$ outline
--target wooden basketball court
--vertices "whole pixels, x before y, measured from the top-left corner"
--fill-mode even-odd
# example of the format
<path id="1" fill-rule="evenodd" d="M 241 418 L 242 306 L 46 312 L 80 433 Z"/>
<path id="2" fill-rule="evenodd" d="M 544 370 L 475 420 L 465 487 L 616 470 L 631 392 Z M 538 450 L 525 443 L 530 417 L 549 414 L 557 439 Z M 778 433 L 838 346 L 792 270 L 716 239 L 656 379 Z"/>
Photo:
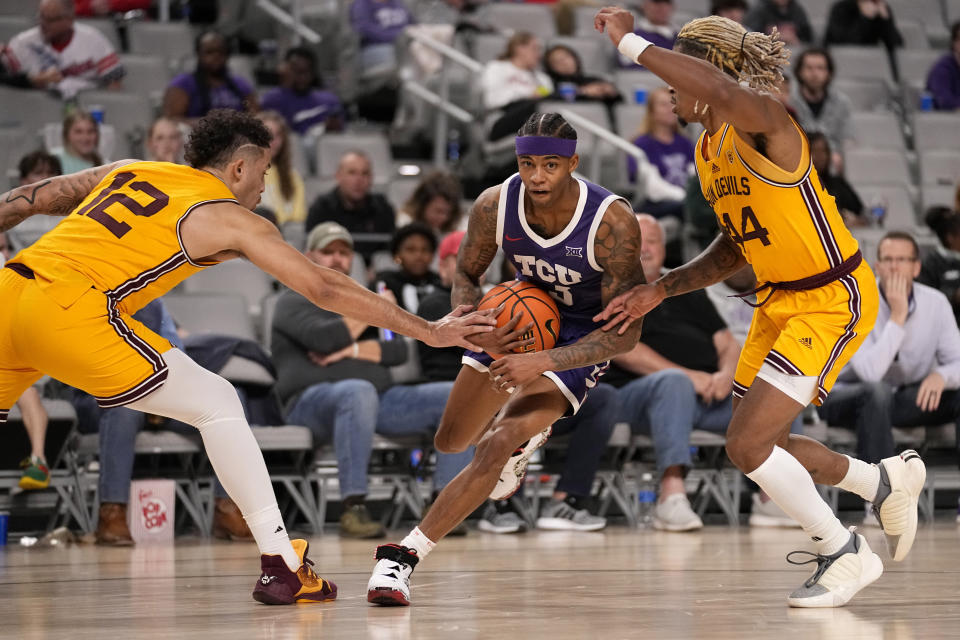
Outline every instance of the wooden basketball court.
<path id="1" fill-rule="evenodd" d="M 322 575 L 338 582 L 340 598 L 332 603 L 274 607 L 257 604 L 249 596 L 258 573 L 257 551 L 253 544 L 209 543 L 185 537 L 174 546 L 144 546 L 128 549 L 105 549 L 86 544 L 60 549 L 23 548 L 14 543 L 0 551 L 0 637 L 17 639 L 264 638 L 287 640 L 315 638 L 431 639 L 532 638 L 568 639 L 669 638 L 765 638 L 923 640 L 960 637 L 960 526 L 945 522 L 922 528 L 910 557 L 900 565 L 887 560 L 879 530 L 867 530 L 869 544 L 885 559 L 886 573 L 842 610 L 791 610 L 784 598 L 810 574 L 814 566 L 792 567 L 783 560 L 785 553 L 805 546 L 801 531 L 713 527 L 696 534 L 673 534 L 613 527 L 598 533 L 534 532 L 512 537 L 473 532 L 465 538 L 447 540 L 414 572 L 412 608 L 379 608 L 365 602 L 365 584 L 372 568 L 375 542 L 342 541 L 333 534 L 313 539 L 310 554 Z"/>

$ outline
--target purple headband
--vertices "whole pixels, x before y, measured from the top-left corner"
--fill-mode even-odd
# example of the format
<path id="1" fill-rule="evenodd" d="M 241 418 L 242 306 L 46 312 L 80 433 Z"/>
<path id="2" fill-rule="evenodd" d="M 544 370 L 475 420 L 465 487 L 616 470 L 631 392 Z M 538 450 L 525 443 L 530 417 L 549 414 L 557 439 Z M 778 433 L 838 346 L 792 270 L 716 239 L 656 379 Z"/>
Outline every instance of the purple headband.
<path id="1" fill-rule="evenodd" d="M 516 155 L 522 155 L 541 156 L 554 155 L 564 157 L 570 157 L 575 154 L 577 141 L 574 139 L 566 139 L 554 137 L 536 136 L 517 136 L 515 140 Z"/>

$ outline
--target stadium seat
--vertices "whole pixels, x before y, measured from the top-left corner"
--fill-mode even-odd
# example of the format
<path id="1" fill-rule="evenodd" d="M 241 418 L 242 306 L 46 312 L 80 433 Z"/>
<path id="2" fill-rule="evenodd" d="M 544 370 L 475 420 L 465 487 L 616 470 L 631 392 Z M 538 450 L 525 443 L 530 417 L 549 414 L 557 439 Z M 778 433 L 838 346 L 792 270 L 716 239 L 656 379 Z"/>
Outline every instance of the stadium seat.
<path id="1" fill-rule="evenodd" d="M 862 183 L 871 183 L 906 186 L 912 183 L 906 160 L 902 152 L 890 150 L 882 150 L 866 148 L 856 148 L 846 151 L 844 160 L 846 178 L 851 182 Z"/>
<path id="2" fill-rule="evenodd" d="M 383 134 L 362 134 L 346 133 L 324 135 L 319 139 L 316 150 L 317 156 L 317 170 L 319 178 L 330 178 L 334 176 L 338 167 L 341 156 L 348 151 L 359 150 L 367 154 L 373 166 L 374 183 L 378 185 L 386 185 L 393 176 L 393 161 L 388 140 Z"/>
<path id="3" fill-rule="evenodd" d="M 103 108 L 103 122 L 112 125 L 116 130 L 118 141 L 137 139 L 144 137 L 156 113 L 150 101 L 149 96 L 139 93 L 124 91 L 97 90 L 81 92 L 78 96 L 78 101 L 81 107 L 88 110 L 95 105 Z"/>
<path id="4" fill-rule="evenodd" d="M 872 111 L 889 109 L 890 103 L 890 91 L 886 83 L 875 80 L 861 80 L 839 79 L 832 83 L 830 88 L 846 95 L 851 101 L 854 111 Z"/>
<path id="5" fill-rule="evenodd" d="M 261 301 L 275 290 L 273 278 L 245 259 L 233 259 L 202 270 L 182 283 L 183 293 L 194 294 L 212 293 L 217 294 L 239 294 L 246 300 L 249 313 L 256 319 L 261 315 Z"/>
<path id="6" fill-rule="evenodd" d="M 938 112 L 917 112 L 914 117 L 914 138 L 915 148 L 920 152 L 936 149 L 953 150 L 960 149 L 960 113 Z"/>
<path id="7" fill-rule="evenodd" d="M 902 185 L 893 185 L 855 182 L 851 184 L 865 205 L 869 210 L 874 202 L 883 201 L 886 205 L 886 213 L 883 225 L 888 229 L 912 231 L 918 226 L 914 202 L 907 187 Z"/>
<path id="8" fill-rule="evenodd" d="M 39 145 L 31 143 L 30 135 L 23 129 L 11 126 L 0 128 L 0 168 L 5 173 L 9 170 L 16 170 L 20 157 L 31 151 Z M 5 186 L 1 191 L 6 191 Z"/>
<path id="9" fill-rule="evenodd" d="M 518 32 L 525 31 L 533 33 L 544 41 L 556 35 L 556 25 L 552 9 L 545 5 L 535 4 L 490 3 L 484 6 L 481 11 L 483 19 L 494 26 L 506 31 Z"/>
<path id="10" fill-rule="evenodd" d="M 955 204 L 957 188 L 953 186 L 927 185 L 921 186 L 921 198 L 922 208 L 925 212 L 930 206 L 945 206 L 953 208 Z"/>
<path id="11" fill-rule="evenodd" d="M 420 178 L 412 177 L 399 177 L 392 180 L 387 189 L 386 195 L 387 199 L 397 212 L 400 210 L 412 195 L 420 183 Z"/>
<path id="12" fill-rule="evenodd" d="M 839 79 L 864 80 L 872 79 L 882 81 L 891 86 L 893 85 L 893 77 L 886 52 L 882 47 L 854 46 L 835 46 L 830 47 L 830 51 L 835 63 L 836 72 L 835 77 Z"/>
<path id="13" fill-rule="evenodd" d="M 170 57 L 181 57 L 194 55 L 194 33 L 190 25 L 185 22 L 160 22 L 135 21 L 128 23 L 127 30 L 129 53 L 155 55 L 161 52 L 171 52 L 176 54 Z"/>
<path id="14" fill-rule="evenodd" d="M 947 23 L 952 24 L 960 19 L 960 0 L 945 0 L 945 5 L 947 17 Z"/>
<path id="15" fill-rule="evenodd" d="M 505 51 L 508 37 L 498 33 L 485 33 L 476 35 L 473 41 L 473 57 L 479 62 L 484 64 L 496 59 Z"/>
<path id="16" fill-rule="evenodd" d="M 631 141 L 637 136 L 646 116 L 647 106 L 627 102 L 617 104 L 614 109 L 614 117 L 616 124 L 615 131 L 622 137 Z"/>
<path id="17" fill-rule="evenodd" d="M 206 294 L 168 294 L 162 298 L 170 313 L 180 327 L 191 333 L 217 333 L 252 340 L 257 340 L 252 319 L 247 311 L 246 299 L 238 294 Z"/>
<path id="18" fill-rule="evenodd" d="M 4 14 L 0 14 L 0 42 L 7 44 L 16 35 L 34 26 L 34 22 L 27 14 L 21 15 L 8 15 Z"/>
<path id="19" fill-rule="evenodd" d="M 904 41 L 904 50 L 926 50 L 930 48 L 927 32 L 923 25 L 917 21 L 897 19 L 897 29 L 899 30 Z"/>
<path id="20" fill-rule="evenodd" d="M 906 150 L 905 144 L 900 123 L 896 116 L 891 113 L 861 113 L 854 113 L 852 117 L 857 145 L 861 148 L 870 147 L 868 148 L 895 150 Z"/>
<path id="21" fill-rule="evenodd" d="M 921 184 L 928 185 L 940 185 L 953 186 L 960 183 L 960 149 L 956 150 L 944 150 L 924 151 L 920 152 L 920 170 Z"/>
<path id="22" fill-rule="evenodd" d="M 649 72 L 641 70 L 626 69 L 618 71 L 614 75 L 614 82 L 623 96 L 626 103 L 635 103 L 635 93 L 637 89 L 644 89 L 647 93 L 656 88 L 667 86 L 665 82 L 657 76 Z"/>
<path id="23" fill-rule="evenodd" d="M 833 4 L 835 4 L 836 0 L 803 0 L 802 5 L 805 10 L 810 21 L 822 21 L 825 23 L 829 15 L 830 10 Z"/>
<path id="24" fill-rule="evenodd" d="M 603 39 L 594 35 L 587 37 L 580 37 L 558 36 L 550 39 L 545 47 L 545 51 L 555 45 L 564 45 L 576 52 L 581 61 L 581 67 L 584 74 L 591 76 L 605 75 L 609 73 L 612 60 L 612 46 L 608 39 Z"/>
<path id="25" fill-rule="evenodd" d="M 126 70 L 126 74 L 123 79 L 124 91 L 145 96 L 151 99 L 151 103 L 158 104 L 171 78 L 171 69 L 166 59 L 160 56 L 152 55 L 124 54 L 119 57 Z"/>
<path id="26" fill-rule="evenodd" d="M 37 4 L 36 0 L 5 0 L 0 3 L 0 15 L 27 16 L 31 16 L 35 14 L 37 8 Z"/>
<path id="27" fill-rule="evenodd" d="M 910 111 L 916 111 L 920 105 L 920 96 L 925 89 L 926 79 L 930 69 L 938 58 L 943 55 L 943 51 L 927 49 L 925 50 L 903 50 L 898 52 L 898 61 L 901 83 L 905 91 L 904 100 L 906 108 Z"/>
<path id="28" fill-rule="evenodd" d="M 927 36 L 928 41 L 936 47 L 944 45 L 949 41 L 949 34 L 944 24 L 944 15 L 940 0 L 888 0 L 888 4 L 892 10 L 894 18 L 898 26 L 906 20 L 911 19 L 917 21 L 922 24 Z"/>
<path id="29" fill-rule="evenodd" d="M 0 111 L 0 126 L 21 126 L 25 131 L 32 132 L 38 131 L 49 122 L 62 122 L 64 115 L 64 106 L 63 102 L 45 92 L 0 87 L 0 103 L 3 107 Z M 21 155 L 29 150 L 20 149 Z M 40 143 L 38 139 L 35 144 L 38 148 Z"/>

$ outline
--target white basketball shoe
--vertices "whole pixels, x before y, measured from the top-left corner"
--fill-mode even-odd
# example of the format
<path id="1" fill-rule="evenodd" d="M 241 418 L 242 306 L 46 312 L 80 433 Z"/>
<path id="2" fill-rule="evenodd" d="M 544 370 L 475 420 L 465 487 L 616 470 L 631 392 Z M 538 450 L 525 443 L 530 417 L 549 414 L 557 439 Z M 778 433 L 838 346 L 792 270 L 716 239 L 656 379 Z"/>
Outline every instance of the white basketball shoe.
<path id="1" fill-rule="evenodd" d="M 794 551 L 787 555 L 788 563 L 800 565 L 815 561 L 818 565 L 814 574 L 789 596 L 788 603 L 791 607 L 812 608 L 837 607 L 843 606 L 858 592 L 879 578 L 883 571 L 883 565 L 878 555 L 872 551 L 863 536 L 855 532 L 855 528 L 851 527 L 850 540 L 836 553 L 829 555 L 816 554 L 805 551 Z M 793 554 L 805 554 L 813 557 L 801 562 L 790 559 Z"/>
<path id="2" fill-rule="evenodd" d="M 880 480 L 877 494 L 873 502 L 873 511 L 885 535 L 888 551 L 894 561 L 901 561 L 908 555 L 915 538 L 918 521 L 918 498 L 925 484 L 926 474 L 925 465 L 917 452 L 913 450 L 906 450 L 899 455 L 882 460 L 879 465 L 880 473 Z"/>
<path id="3" fill-rule="evenodd" d="M 368 582 L 367 593 L 367 602 L 389 606 L 410 606 L 409 580 L 413 570 L 420 559 L 415 550 L 395 544 L 378 545 L 375 557 L 378 561 Z"/>
<path id="4" fill-rule="evenodd" d="M 497 484 L 489 496 L 492 500 L 506 500 L 516 493 L 525 477 L 528 463 L 530 458 L 534 452 L 545 444 L 552 431 L 552 425 L 532 437 L 526 442 L 518 447 L 507 461 L 502 470 Z"/>

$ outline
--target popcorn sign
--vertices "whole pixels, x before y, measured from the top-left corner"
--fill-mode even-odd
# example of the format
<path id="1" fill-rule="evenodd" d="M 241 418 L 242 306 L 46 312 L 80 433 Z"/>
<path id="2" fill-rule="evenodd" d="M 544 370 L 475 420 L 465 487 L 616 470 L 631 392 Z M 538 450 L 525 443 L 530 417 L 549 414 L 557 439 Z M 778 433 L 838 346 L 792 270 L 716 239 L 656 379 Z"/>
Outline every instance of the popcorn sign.
<path id="1" fill-rule="evenodd" d="M 128 510 L 128 523 L 132 536 L 136 542 L 172 541 L 175 518 L 175 488 L 173 480 L 137 480 L 132 483 L 130 503 Z"/>

